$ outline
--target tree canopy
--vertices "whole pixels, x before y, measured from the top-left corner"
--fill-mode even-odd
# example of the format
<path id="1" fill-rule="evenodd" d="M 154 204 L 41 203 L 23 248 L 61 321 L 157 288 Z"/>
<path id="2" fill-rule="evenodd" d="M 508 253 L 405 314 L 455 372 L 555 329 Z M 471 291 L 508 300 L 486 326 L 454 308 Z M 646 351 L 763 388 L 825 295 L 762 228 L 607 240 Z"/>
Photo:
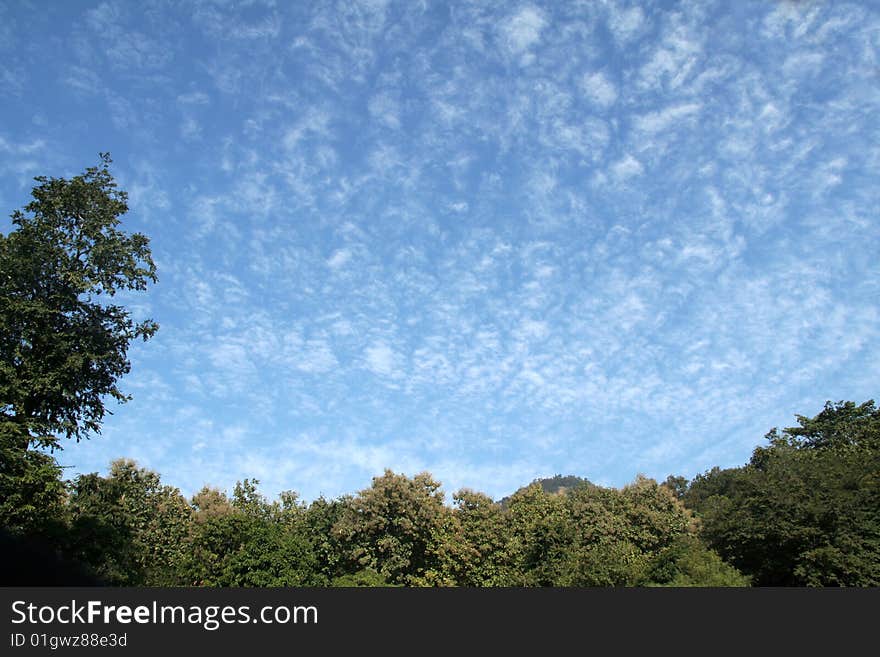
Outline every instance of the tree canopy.
<path id="1" fill-rule="evenodd" d="M 132 340 L 151 338 L 159 327 L 151 320 L 133 321 L 129 309 L 109 301 L 120 290 L 143 290 L 158 279 L 147 237 L 139 233 L 128 235 L 119 229 L 120 218 L 128 209 L 126 192 L 119 190 L 109 168 L 111 157 L 104 153 L 99 166 L 87 168 L 84 173 L 70 179 L 39 176 L 32 192 L 33 201 L 11 215 L 14 230 L 0 238 L 0 420 L 17 428 L 20 438 L 45 446 L 59 447 L 59 437 L 81 439 L 100 430 L 105 413 L 105 395 L 122 402 L 130 399 L 118 388 L 118 380 L 131 369 L 126 353 Z"/>
<path id="2" fill-rule="evenodd" d="M 157 279 L 147 237 L 138 233 L 129 235 L 120 230 L 120 218 L 128 209 L 126 192 L 119 190 L 109 170 L 110 154 L 100 154 L 100 164 L 71 179 L 37 176 L 31 202 L 11 214 L 13 229 L 0 237 L 0 501 L 0 521 L 8 531 L 50 534 L 64 496 L 59 467 L 51 455 L 33 448 L 61 449 L 61 438 L 82 439 L 101 429 L 107 397 L 123 403 L 130 398 L 119 389 L 117 381 L 131 369 L 127 353 L 132 340 L 151 338 L 159 326 L 149 318 L 136 323 L 125 306 L 111 302 L 118 291 L 141 291 Z"/>
<path id="3" fill-rule="evenodd" d="M 813 585 L 880 586 L 880 413 L 872 400 L 859 405 L 852 402 L 829 403 L 816 417 L 797 416 L 798 426 L 768 432 L 768 445 L 755 448 L 750 462 L 740 468 L 722 469 L 715 468 L 695 478 L 683 499 L 701 519 L 703 539 L 729 562 L 751 576 L 758 585 L 793 586 Z"/>
<path id="4" fill-rule="evenodd" d="M 231 494 L 205 486 L 188 500 L 176 488 L 163 484 L 158 474 L 123 459 L 112 463 L 107 477 L 87 473 L 65 484 L 50 456 L 39 452 L 18 493 L 0 500 L 6 530 L 35 524 L 34 518 L 53 518 L 55 533 L 47 534 L 66 561 L 82 567 L 103 583 L 121 585 L 277 586 L 767 586 L 877 586 L 880 582 L 880 414 L 871 402 L 829 404 L 815 417 L 798 416 L 798 426 L 768 432 L 766 445 L 756 447 L 749 462 L 738 468 L 713 468 L 690 482 L 676 475 L 661 483 L 641 475 L 621 489 L 587 484 L 546 490 L 540 480 L 520 489 L 499 504 L 481 492 L 465 489 L 454 493 L 452 507 L 446 504 L 440 483 L 426 472 L 411 477 L 388 470 L 358 494 L 304 503 L 290 490 L 272 502 L 260 493 L 258 480 L 238 481 Z"/>

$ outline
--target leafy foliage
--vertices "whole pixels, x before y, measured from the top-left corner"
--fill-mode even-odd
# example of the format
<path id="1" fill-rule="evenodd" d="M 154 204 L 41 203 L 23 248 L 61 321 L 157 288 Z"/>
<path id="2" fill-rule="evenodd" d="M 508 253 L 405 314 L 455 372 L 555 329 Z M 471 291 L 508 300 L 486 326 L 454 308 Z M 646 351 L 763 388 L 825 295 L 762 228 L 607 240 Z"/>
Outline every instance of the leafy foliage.
<path id="1" fill-rule="evenodd" d="M 769 446 L 756 448 L 750 462 L 741 468 L 712 469 L 689 484 L 675 476 L 660 484 L 643 476 L 621 489 L 584 485 L 549 493 L 538 481 L 508 497 L 506 507 L 473 490 L 457 491 L 452 509 L 444 504 L 440 484 L 425 472 L 412 478 L 388 471 L 357 495 L 303 504 L 291 490 L 272 503 L 259 493 L 257 480 L 239 481 L 230 498 L 217 489 L 203 488 L 187 505 L 177 490 L 161 484 L 158 475 L 125 460 L 113 463 L 107 478 L 94 474 L 77 477 L 66 495 L 59 480 L 60 472 L 49 455 L 20 448 L 28 439 L 13 422 L 5 435 L 16 454 L 34 458 L 29 477 L 38 475 L 32 488 L 20 487 L 0 508 L 21 527 L 66 528 L 61 540 L 67 556 L 89 566 L 104 582 L 118 584 L 177 584 L 211 586 L 613 586 L 878 585 L 880 522 L 878 414 L 872 403 L 828 405 L 816 418 L 799 417 L 800 426 L 767 433 Z M 13 473 L 1 482 L 30 481 Z M 4 476 L 15 463 L 5 459 Z"/>
<path id="2" fill-rule="evenodd" d="M 51 536 L 57 529 L 58 523 L 63 523 L 66 492 L 61 477 L 61 469 L 50 454 L 28 449 L 29 435 L 21 426 L 13 422 L 0 420 L 0 525 L 15 535 Z"/>
<path id="3" fill-rule="evenodd" d="M 143 574 L 137 557 L 130 563 L 121 553 L 137 549 L 120 543 L 129 524 L 106 516 L 104 511 L 118 504 L 110 490 L 118 484 L 85 478 L 74 484 L 69 502 L 58 465 L 51 452 L 61 448 L 60 437 L 80 439 L 99 431 L 105 414 L 105 396 L 123 402 L 129 399 L 117 386 L 118 379 L 131 369 L 126 355 L 132 339 L 149 339 L 159 327 L 149 319 L 135 324 L 126 308 L 110 301 L 120 290 L 140 291 L 157 278 L 147 238 L 139 233 L 128 235 L 119 230 L 120 216 L 127 211 L 126 193 L 117 189 L 109 170 L 110 156 L 102 153 L 100 164 L 71 179 L 37 177 L 31 202 L 11 215 L 14 230 L 0 237 L 0 522 L 5 532 L 22 545 L 38 541 L 48 550 L 74 551 L 115 581 L 136 582 Z M 99 523 L 107 532 L 108 544 L 119 545 L 110 552 L 125 563 L 113 568 L 84 541 L 78 542 L 75 532 L 88 523 Z"/>
<path id="4" fill-rule="evenodd" d="M 535 479 L 529 486 L 539 485 L 545 493 L 564 494 L 577 488 L 584 487 L 593 487 L 594 485 L 587 479 L 573 475 L 564 475 L 557 474 L 552 477 Z M 510 503 L 511 496 L 501 498 L 500 502 L 501 506 L 505 507 Z"/>
<path id="5" fill-rule="evenodd" d="M 566 571 L 564 585 L 591 586 L 629 586 L 641 583 L 650 560 L 678 538 L 694 530 L 690 514 L 668 489 L 647 478 L 639 477 L 631 484 L 621 489 L 580 489 L 572 494 L 570 503 L 575 522 L 580 529 L 572 556 L 572 563 Z"/>
<path id="6" fill-rule="evenodd" d="M 715 551 L 711 550 L 697 537 L 691 534 L 686 534 L 676 538 L 671 544 L 659 552 L 647 565 L 643 581 L 649 586 L 688 587 L 738 587 L 749 586 L 750 580 L 722 559 Z"/>
<path id="7" fill-rule="evenodd" d="M 100 300 L 113 297 L 119 290 L 144 290 L 148 282 L 157 280 L 147 237 L 138 233 L 127 235 L 118 229 L 121 215 L 127 211 L 126 193 L 117 189 L 109 170 L 110 156 L 102 153 L 102 163 L 71 179 L 38 177 L 31 202 L 11 215 L 15 230 L 0 239 L 0 418 L 21 425 L 42 446 L 58 446 L 58 435 L 79 439 L 99 430 L 105 412 L 104 395 L 123 402 L 129 399 L 117 386 L 117 380 L 131 369 L 126 354 L 132 339 L 149 339 L 159 327 L 149 319 L 136 324 L 125 307 Z"/>
<path id="8" fill-rule="evenodd" d="M 190 525 L 192 511 L 177 488 L 162 485 L 158 474 L 138 466 L 131 460 L 117 460 L 111 464 L 109 476 L 104 478 L 94 474 L 82 475 L 73 482 L 70 501 L 70 517 L 71 527 L 69 541 L 71 551 L 107 582 L 123 585 L 168 585 L 174 582 L 171 573 L 182 558 L 181 550 Z"/>
<path id="9" fill-rule="evenodd" d="M 789 586 L 877 586 L 880 582 L 880 413 L 870 401 L 860 405 L 849 402 L 830 403 L 814 418 L 798 416 L 799 426 L 767 433 L 768 446 L 755 448 L 751 461 L 743 467 L 725 470 L 713 469 L 693 481 L 684 499 L 702 518 L 702 535 L 710 546 L 760 585 Z"/>
<path id="10" fill-rule="evenodd" d="M 449 541 L 456 533 L 455 520 L 450 509 L 445 506 L 440 485 L 427 473 L 418 474 L 412 479 L 386 470 L 383 476 L 374 478 L 371 488 L 363 490 L 346 505 L 332 530 L 347 548 L 348 557 L 355 571 L 367 569 L 378 573 L 389 582 L 395 584 L 424 585 L 450 584 L 455 583 L 444 575 L 443 565 L 448 556 Z"/>
<path id="11" fill-rule="evenodd" d="M 196 520 L 190 527 L 185 549 L 178 571 L 181 584 L 228 587 L 233 586 L 279 587 L 326 585 L 327 579 L 319 570 L 316 553 L 304 522 L 305 511 L 291 494 L 283 496 L 282 503 L 270 503 L 257 491 L 259 481 L 246 479 L 236 484 L 232 501 L 216 490 L 204 489 L 192 499 Z"/>
<path id="12" fill-rule="evenodd" d="M 364 569 L 355 573 L 340 575 L 332 580 L 332 587 L 357 588 L 362 588 L 387 587 L 400 586 L 390 584 L 384 577 L 375 571 L 370 569 Z"/>
<path id="13" fill-rule="evenodd" d="M 503 507 L 484 494 L 469 490 L 460 490 L 454 496 L 456 507 L 454 512 L 461 528 L 462 542 L 459 552 L 460 559 L 457 571 L 458 576 L 457 580 L 460 585 L 477 587 L 510 585 L 515 579 L 510 559 L 506 514 Z"/>
<path id="14" fill-rule="evenodd" d="M 689 513 L 668 489 L 647 478 L 641 477 L 621 490 L 582 485 L 563 495 L 546 493 L 537 483 L 520 490 L 510 498 L 507 531 L 512 559 L 513 584 L 531 586 L 634 586 L 642 582 L 651 559 L 681 536 L 694 533 L 694 525 Z"/>

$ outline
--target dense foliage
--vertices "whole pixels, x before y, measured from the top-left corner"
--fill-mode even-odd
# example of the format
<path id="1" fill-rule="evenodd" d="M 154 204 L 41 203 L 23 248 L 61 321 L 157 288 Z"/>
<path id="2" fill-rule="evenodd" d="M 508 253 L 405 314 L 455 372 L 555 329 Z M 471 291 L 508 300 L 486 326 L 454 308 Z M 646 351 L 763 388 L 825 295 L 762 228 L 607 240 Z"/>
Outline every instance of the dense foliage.
<path id="1" fill-rule="evenodd" d="M 475 490 L 458 490 L 448 506 L 439 483 L 426 472 L 411 477 L 388 471 L 356 494 L 304 503 L 291 491 L 270 502 L 259 493 L 257 480 L 239 482 L 231 495 L 206 487 L 187 500 L 176 488 L 161 484 L 160 475 L 123 460 L 112 463 L 108 475 L 84 474 L 65 484 L 52 457 L 41 452 L 27 482 L 32 492 L 4 501 L 8 532 L 25 538 L 21 529 L 38 516 L 55 531 L 43 534 L 56 550 L 104 583 L 122 585 L 251 586 L 723 586 L 766 585 L 825 586 L 878 586 L 880 575 L 880 413 L 872 402 L 828 404 L 816 418 L 798 417 L 799 426 L 769 433 L 767 445 L 756 448 L 750 462 L 739 468 L 710 470 L 689 482 L 673 476 L 661 484 L 642 476 L 621 489 L 596 486 L 583 479 L 552 493 L 538 480 L 507 497 L 504 505 Z"/>
<path id="2" fill-rule="evenodd" d="M 880 412 L 872 400 L 860 405 L 850 402 L 830 403 L 814 418 L 798 416 L 799 426 L 767 433 L 768 446 L 755 449 L 750 462 L 743 467 L 723 470 L 716 468 L 694 479 L 683 499 L 702 518 L 702 537 L 725 559 L 753 577 L 756 585 L 880 586 Z"/>
<path id="3" fill-rule="evenodd" d="M 147 237 L 137 233 L 128 235 L 119 230 L 120 216 L 128 210 L 126 193 L 117 189 L 109 170 L 110 156 L 103 153 L 101 166 L 90 168 L 73 179 L 38 177 L 31 202 L 11 215 L 15 230 L 0 238 L 0 420 L 20 428 L 41 445 L 57 445 L 59 435 L 79 439 L 99 430 L 105 413 L 105 395 L 122 402 L 128 399 L 117 386 L 117 380 L 131 368 L 125 354 L 133 338 L 150 338 L 159 327 L 149 319 L 136 324 L 125 307 L 102 301 L 122 290 L 144 290 L 148 282 L 157 280 Z"/>
<path id="4" fill-rule="evenodd" d="M 0 523 L 9 530 L 51 535 L 55 515 L 64 495 L 54 460 L 32 447 L 59 449 L 61 437 L 80 439 L 100 430 L 107 397 L 124 403 L 128 398 L 116 384 L 131 367 L 126 355 L 132 339 L 149 339 L 159 327 L 149 319 L 136 323 L 127 308 L 109 301 L 121 290 L 141 291 L 157 279 L 147 237 L 137 233 L 129 235 L 119 230 L 120 216 L 127 211 L 127 194 L 119 189 L 109 171 L 110 156 L 102 153 L 100 164 L 71 179 L 38 177 L 32 193 L 33 201 L 11 215 L 13 230 L 0 237 Z"/>
<path id="5" fill-rule="evenodd" d="M 58 541 L 59 550 L 87 568 L 104 583 L 116 585 L 273 586 L 499 586 L 745 585 L 748 581 L 699 541 L 691 514 L 666 488 L 645 477 L 620 490 L 585 485 L 566 493 L 546 493 L 537 482 L 516 492 L 506 508 L 480 493 L 464 490 L 455 494 L 455 507 L 446 506 L 440 486 L 427 472 L 410 477 L 387 471 L 356 495 L 302 504 L 292 492 L 271 503 L 258 493 L 256 480 L 237 483 L 231 498 L 219 490 L 205 488 L 187 501 L 177 489 L 162 484 L 159 475 L 122 459 L 111 464 L 109 475 L 83 474 L 68 484 L 66 502 L 56 509 L 58 523 L 67 528 Z"/>

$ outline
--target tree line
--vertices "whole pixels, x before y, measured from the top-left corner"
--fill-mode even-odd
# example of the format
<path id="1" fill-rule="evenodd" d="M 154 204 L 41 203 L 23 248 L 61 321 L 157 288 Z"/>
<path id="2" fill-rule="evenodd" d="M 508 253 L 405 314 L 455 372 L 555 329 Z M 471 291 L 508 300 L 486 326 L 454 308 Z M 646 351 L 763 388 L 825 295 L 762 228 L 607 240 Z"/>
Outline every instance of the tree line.
<path id="1" fill-rule="evenodd" d="M 259 492 L 257 480 L 238 481 L 231 495 L 207 486 L 187 500 L 177 488 L 162 483 L 160 475 L 125 459 L 113 462 L 106 477 L 93 472 L 62 483 L 61 469 L 48 455 L 16 496 L 4 498 L 0 511 L 9 536 L 40 541 L 96 583 L 130 586 L 558 586 L 880 586 L 880 411 L 871 402 L 828 404 L 815 418 L 799 417 L 799 426 L 768 433 L 768 445 L 757 447 L 747 465 L 728 469 L 713 468 L 690 481 L 674 476 L 661 483 L 641 476 L 623 488 L 599 487 L 585 480 L 554 489 L 543 480 L 531 483 L 500 502 L 468 488 L 455 493 L 447 506 L 440 484 L 427 472 L 410 477 L 387 470 L 358 493 L 304 503 L 291 490 L 270 501 Z"/>
<path id="2" fill-rule="evenodd" d="M 440 484 L 427 472 L 410 477 L 387 470 L 359 493 L 305 503 L 291 490 L 270 501 L 259 492 L 257 480 L 240 480 L 230 494 L 207 486 L 188 499 L 154 472 L 125 459 L 112 462 L 107 477 L 88 473 L 65 482 L 54 454 L 65 438 L 78 440 L 100 432 L 107 399 L 128 400 L 116 384 L 131 369 L 126 353 L 132 339 L 149 339 L 159 328 L 151 319 L 135 323 L 127 309 L 110 302 L 118 290 L 142 290 L 157 279 L 147 237 L 118 230 L 128 199 L 109 174 L 110 155 L 102 154 L 100 164 L 71 179 L 39 177 L 30 203 L 12 215 L 14 230 L 0 237 L 0 535 L 4 584 L 100 584 L 130 586 L 781 586 L 880 586 L 880 412 L 871 401 L 830 403 L 815 417 L 797 416 L 797 426 L 769 432 L 748 463 L 736 468 L 714 468 L 692 479 L 672 475 L 662 483 L 640 476 L 623 488 L 601 487 L 573 476 L 536 481 L 498 502 L 475 490 L 458 490 L 448 506 Z"/>

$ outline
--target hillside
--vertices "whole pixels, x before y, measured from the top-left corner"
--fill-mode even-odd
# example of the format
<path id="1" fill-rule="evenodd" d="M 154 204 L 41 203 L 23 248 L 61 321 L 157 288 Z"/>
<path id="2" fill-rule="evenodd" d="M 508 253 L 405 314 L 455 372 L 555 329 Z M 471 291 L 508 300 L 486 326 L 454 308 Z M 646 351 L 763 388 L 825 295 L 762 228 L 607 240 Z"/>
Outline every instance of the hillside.
<path id="1" fill-rule="evenodd" d="M 522 490 L 531 485 L 540 484 L 544 492 L 552 494 L 556 493 L 563 494 L 567 491 L 580 486 L 596 486 L 587 479 L 573 475 L 564 475 L 557 474 L 551 477 L 535 479 L 529 484 L 517 490 Z M 506 506 L 509 500 L 517 491 L 509 495 L 504 497 L 499 502 L 502 506 Z"/>

